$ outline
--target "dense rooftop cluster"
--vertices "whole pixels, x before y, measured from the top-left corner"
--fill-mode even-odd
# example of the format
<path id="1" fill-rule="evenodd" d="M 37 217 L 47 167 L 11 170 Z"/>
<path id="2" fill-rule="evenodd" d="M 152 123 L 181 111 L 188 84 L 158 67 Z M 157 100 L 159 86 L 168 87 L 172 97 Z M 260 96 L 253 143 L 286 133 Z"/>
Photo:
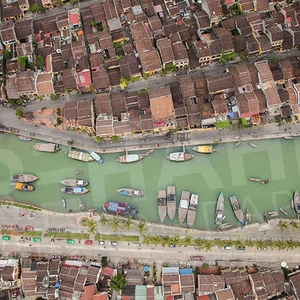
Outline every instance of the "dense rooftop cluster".
<path id="1" fill-rule="evenodd" d="M 112 278 L 118 274 L 124 274 L 127 283 L 122 289 L 118 299 L 127 300 L 174 300 L 193 299 L 202 300 L 255 300 L 275 299 L 290 300 L 299 299 L 300 274 L 297 270 L 285 277 L 281 269 L 272 269 L 256 267 L 230 268 L 220 268 L 204 264 L 196 269 L 189 266 L 173 267 L 163 267 L 160 274 L 156 273 L 155 277 L 159 276 L 159 282 L 150 283 L 147 278 L 150 274 L 144 272 L 143 268 L 131 263 L 120 263 L 116 269 L 108 266 L 102 267 L 100 263 L 87 260 L 68 260 L 53 259 L 49 261 L 35 257 L 19 259 L 4 259 L 0 260 L 1 296 L 4 300 L 41 297 L 45 299 L 107 300 L 110 293 L 110 283 Z M 154 267 L 152 272 L 156 272 L 156 268 Z"/>
<path id="2" fill-rule="evenodd" d="M 47 16 L 38 15 L 31 19 L 29 11 L 34 5 L 52 9 L 57 3 L 53 0 L 8 1 L 2 0 L 4 22 L 0 27 L 0 57 L 3 61 L 0 71 L 3 75 L 0 98 L 12 100 L 49 96 L 75 90 L 82 92 L 94 91 L 97 95 L 92 103 L 68 103 L 64 109 L 65 125 L 69 127 L 86 127 L 100 135 L 123 134 L 161 128 L 170 129 L 174 128 L 185 129 L 214 126 L 217 122 L 245 118 L 256 124 L 263 124 L 274 121 L 275 117 L 291 119 L 298 114 L 299 92 L 299 59 L 293 56 L 281 60 L 277 59 L 257 61 L 254 57 L 289 50 L 300 45 L 300 5 L 299 1 L 247 0 L 204 0 L 200 2 L 177 0 L 106 0 L 88 5 L 81 4 L 80 8 L 72 7 Z M 173 84 L 158 91 L 108 93 L 112 88 L 129 81 L 141 80 L 157 73 L 171 71 L 182 70 L 182 76 Z M 205 77 L 201 72 L 189 73 L 211 63 L 233 59 L 237 53 L 237 64 L 228 64 L 225 73 Z"/>

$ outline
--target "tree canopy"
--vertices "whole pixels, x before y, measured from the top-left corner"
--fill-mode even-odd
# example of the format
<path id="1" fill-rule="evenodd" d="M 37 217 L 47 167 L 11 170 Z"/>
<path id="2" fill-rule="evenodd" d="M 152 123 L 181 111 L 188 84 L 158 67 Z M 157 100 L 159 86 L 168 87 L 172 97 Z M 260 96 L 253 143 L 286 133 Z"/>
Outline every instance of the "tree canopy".
<path id="1" fill-rule="evenodd" d="M 117 274 L 117 275 L 112 277 L 110 283 L 110 285 L 111 289 L 117 291 L 117 292 L 123 289 L 127 284 L 126 279 L 124 274 Z"/>

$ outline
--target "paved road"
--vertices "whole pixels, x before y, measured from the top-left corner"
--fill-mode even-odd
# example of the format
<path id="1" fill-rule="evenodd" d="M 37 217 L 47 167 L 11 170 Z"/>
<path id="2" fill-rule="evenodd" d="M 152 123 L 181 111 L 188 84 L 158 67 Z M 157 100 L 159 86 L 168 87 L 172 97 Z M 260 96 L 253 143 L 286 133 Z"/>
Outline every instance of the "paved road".
<path id="1" fill-rule="evenodd" d="M 67 244 L 65 240 L 59 240 L 55 239 L 55 242 L 50 242 L 50 238 L 46 238 L 42 237 L 42 241 L 39 243 L 28 241 L 21 243 L 19 237 L 12 236 L 10 241 L 6 241 L 0 240 L 0 253 L 3 255 L 9 252 L 19 252 L 24 253 L 31 252 L 46 253 L 43 255 L 83 255 L 89 257 L 109 256 L 115 263 L 122 259 L 137 259 L 143 262 L 155 261 L 164 262 L 169 262 L 188 261 L 190 256 L 201 255 L 205 256 L 205 261 L 213 264 L 216 260 L 221 265 L 235 264 L 241 266 L 250 263 L 257 263 L 267 265 L 279 264 L 283 260 L 287 261 L 291 266 L 298 264 L 300 257 L 300 251 L 282 251 L 268 249 L 267 251 L 259 251 L 255 248 L 248 248 L 244 251 L 240 251 L 233 248 L 232 250 L 225 250 L 214 247 L 210 252 L 196 250 L 192 247 L 181 247 L 173 248 L 157 246 L 148 246 L 137 243 L 119 242 L 116 247 L 109 246 L 107 241 L 104 246 L 96 243 L 92 245 L 85 245 L 83 241 L 76 240 L 75 244 Z M 269 224 L 264 223 L 260 225 L 254 223 L 243 228 L 239 227 L 226 232 L 196 230 L 150 223 L 147 224 L 147 233 L 155 235 L 166 235 L 173 236 L 177 234 L 183 238 L 188 233 L 193 238 L 199 237 L 209 239 L 249 239 L 254 237 L 258 239 L 289 239 L 289 237 L 299 241 L 300 237 L 291 229 L 284 232 L 280 232 L 277 226 L 277 220 L 270 220 Z M 44 235 L 49 228 L 63 229 L 72 232 L 87 232 L 87 229 L 79 226 L 78 221 L 82 216 L 90 217 L 90 212 L 71 213 L 43 212 L 34 211 L 34 218 L 29 218 L 30 211 L 25 211 L 25 215 L 22 217 L 19 208 L 11 206 L 9 207 L 1 205 L 0 211 L 1 225 L 10 225 L 17 224 L 21 229 L 28 225 L 34 226 L 36 231 L 42 231 Z M 122 229 L 118 232 L 113 232 L 108 226 L 104 227 L 97 223 L 97 230 L 106 234 L 135 235 L 139 235 L 135 226 L 130 232 Z M 96 222 L 100 219 L 96 216 L 94 218 Z"/>

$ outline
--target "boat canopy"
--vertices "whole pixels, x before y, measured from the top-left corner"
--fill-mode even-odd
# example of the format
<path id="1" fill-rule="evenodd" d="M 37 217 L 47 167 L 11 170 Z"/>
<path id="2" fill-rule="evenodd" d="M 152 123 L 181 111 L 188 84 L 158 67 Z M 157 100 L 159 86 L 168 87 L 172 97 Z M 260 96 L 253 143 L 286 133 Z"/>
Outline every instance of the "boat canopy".
<path id="1" fill-rule="evenodd" d="M 128 154 L 130 155 L 125 155 L 125 159 L 127 162 L 131 162 L 139 160 L 139 155 L 137 154 Z"/>
<path id="2" fill-rule="evenodd" d="M 203 146 L 198 146 L 197 149 L 198 152 L 203 153 L 210 153 L 214 150 L 213 149 L 211 145 L 201 145 Z"/>
<path id="3" fill-rule="evenodd" d="M 170 160 L 177 161 L 184 161 L 184 152 L 174 152 L 176 153 L 171 153 L 169 157 Z"/>
<path id="4" fill-rule="evenodd" d="M 181 199 L 179 207 L 181 208 L 188 209 L 189 203 L 189 201 L 187 200 Z"/>

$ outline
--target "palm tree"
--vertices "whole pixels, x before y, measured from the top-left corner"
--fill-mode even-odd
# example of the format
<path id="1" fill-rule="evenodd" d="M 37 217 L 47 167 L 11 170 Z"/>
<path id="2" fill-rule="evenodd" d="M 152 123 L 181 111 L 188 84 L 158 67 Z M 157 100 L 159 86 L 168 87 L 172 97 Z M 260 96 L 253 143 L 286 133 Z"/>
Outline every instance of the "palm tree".
<path id="1" fill-rule="evenodd" d="M 140 221 L 137 227 L 139 231 L 140 234 L 143 234 L 146 229 L 147 223 L 145 221 L 141 220 Z"/>
<path id="2" fill-rule="evenodd" d="M 183 240 L 182 238 L 182 243 L 185 247 L 187 246 L 191 246 L 193 243 L 192 239 L 190 235 L 186 235 L 184 238 Z"/>
<path id="3" fill-rule="evenodd" d="M 124 223 L 124 227 L 128 230 L 130 230 L 132 227 L 133 222 L 132 221 L 132 217 L 131 216 L 127 218 Z"/>
<path id="4" fill-rule="evenodd" d="M 248 239 L 245 241 L 245 246 L 250 247 L 254 247 L 255 246 L 255 242 L 250 239 L 252 238 Z"/>
<path id="5" fill-rule="evenodd" d="M 156 246 L 160 244 L 161 244 L 162 239 L 161 236 L 159 236 L 155 235 L 157 236 L 152 236 L 152 244 L 156 245 Z"/>
<path id="6" fill-rule="evenodd" d="M 196 238 L 198 239 L 194 240 L 194 245 L 196 249 L 200 249 L 201 250 L 205 248 L 204 244 L 205 242 L 206 241 L 200 238 Z"/>
<path id="7" fill-rule="evenodd" d="M 114 216 L 113 219 L 112 219 L 110 224 L 113 231 L 118 231 L 119 227 L 120 229 L 121 221 L 118 217 Z"/>
<path id="8" fill-rule="evenodd" d="M 109 220 L 105 214 L 101 214 L 100 217 L 100 218 L 99 222 L 101 226 L 105 226 L 108 225 L 109 221 Z"/>
<path id="9" fill-rule="evenodd" d="M 285 221 L 280 220 L 277 225 L 279 229 L 283 232 L 283 231 L 288 229 L 288 223 Z"/>
<path id="10" fill-rule="evenodd" d="M 295 221 L 294 220 L 290 222 L 290 224 L 293 230 L 298 229 L 299 228 L 299 224 Z"/>
<path id="11" fill-rule="evenodd" d="M 153 237 L 149 234 L 147 235 L 143 235 L 143 242 L 142 243 L 147 245 L 151 244 L 152 238 Z"/>
<path id="12" fill-rule="evenodd" d="M 166 245 L 167 244 L 171 243 L 170 242 L 170 237 L 168 236 L 162 236 L 161 239 L 161 243 L 164 248 Z"/>
<path id="13" fill-rule="evenodd" d="M 87 223 L 88 230 L 90 234 L 95 235 L 97 233 L 97 229 L 96 231 L 97 224 L 94 219 L 90 218 L 92 219 L 88 219 L 86 223 Z"/>
<path id="14" fill-rule="evenodd" d="M 170 244 L 178 245 L 180 241 L 180 239 L 179 235 L 176 234 L 176 235 L 170 238 L 169 243 Z"/>

